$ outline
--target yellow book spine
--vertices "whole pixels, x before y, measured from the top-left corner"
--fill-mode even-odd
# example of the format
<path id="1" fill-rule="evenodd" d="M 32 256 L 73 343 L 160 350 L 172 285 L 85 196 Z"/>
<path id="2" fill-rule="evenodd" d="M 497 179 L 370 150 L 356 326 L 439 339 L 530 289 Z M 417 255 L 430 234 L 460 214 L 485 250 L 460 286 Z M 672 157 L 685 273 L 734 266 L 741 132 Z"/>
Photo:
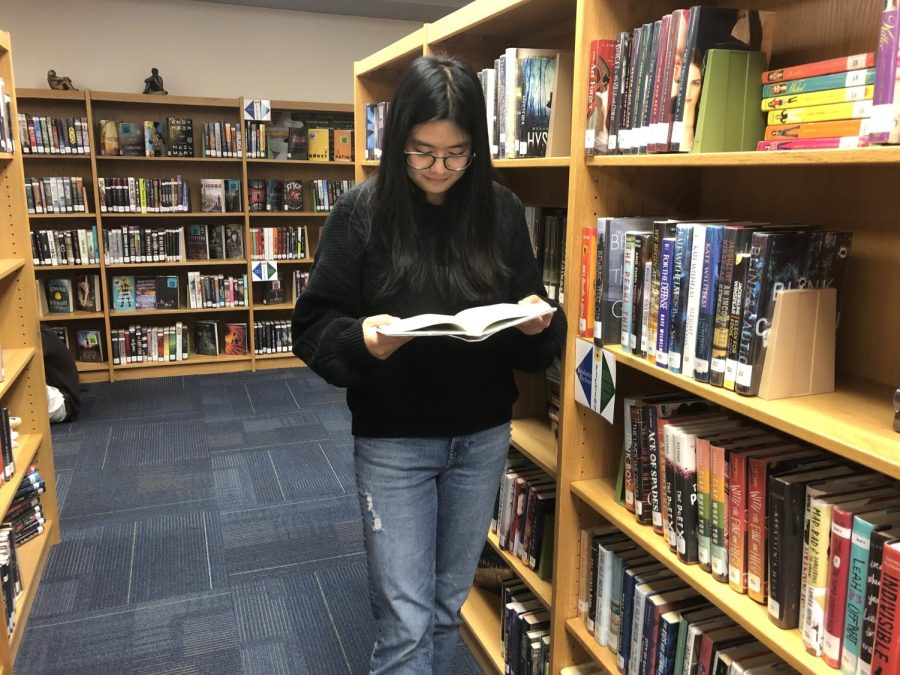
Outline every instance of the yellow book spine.
<path id="1" fill-rule="evenodd" d="M 796 108 L 814 105 L 819 105 L 872 99 L 874 94 L 874 85 L 849 87 L 797 94 L 786 94 L 762 99 L 761 110 L 767 112 L 778 110 Z"/>
<path id="2" fill-rule="evenodd" d="M 770 111 L 768 115 L 767 124 L 772 125 L 815 122 L 839 120 L 868 118 L 871 114 L 872 102 L 867 100 L 821 105 L 817 105 L 800 108 Z"/>
<path id="3" fill-rule="evenodd" d="M 832 513 L 833 505 L 813 498 L 809 505 L 808 539 L 804 546 L 809 548 L 805 592 L 801 599 L 801 623 L 804 646 L 809 653 L 821 656 L 822 642 L 824 634 L 824 618 Z"/>

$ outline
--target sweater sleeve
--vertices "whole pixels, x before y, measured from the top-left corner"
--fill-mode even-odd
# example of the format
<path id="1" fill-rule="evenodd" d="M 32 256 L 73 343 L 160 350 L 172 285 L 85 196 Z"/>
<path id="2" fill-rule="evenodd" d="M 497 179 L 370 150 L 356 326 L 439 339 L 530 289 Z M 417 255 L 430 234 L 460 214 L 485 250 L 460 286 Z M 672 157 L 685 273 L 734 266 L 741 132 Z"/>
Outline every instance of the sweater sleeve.
<path id="1" fill-rule="evenodd" d="M 364 312 L 361 294 L 361 281 L 364 243 L 360 228 L 353 226 L 354 203 L 358 195 L 353 195 L 354 199 L 342 198 L 327 219 L 322 230 L 308 284 L 297 300 L 292 317 L 292 351 L 314 371 L 335 386 L 348 387 L 360 382 L 381 362 L 370 354 L 365 345 L 362 327 Z"/>
<path id="2" fill-rule="evenodd" d="M 539 334 L 529 336 L 517 330 L 507 331 L 510 333 L 508 357 L 513 368 L 527 372 L 532 372 L 544 369 L 550 366 L 556 356 L 560 355 L 565 341 L 567 324 L 563 309 L 556 301 L 547 298 L 539 267 L 534 255 L 524 215 L 524 208 L 519 200 L 511 194 L 512 203 L 506 213 L 501 213 L 501 219 L 508 220 L 512 231 L 510 235 L 511 245 L 510 263 L 512 274 L 513 301 L 517 302 L 533 294 L 540 296 L 549 304 L 557 308 L 549 326 Z"/>

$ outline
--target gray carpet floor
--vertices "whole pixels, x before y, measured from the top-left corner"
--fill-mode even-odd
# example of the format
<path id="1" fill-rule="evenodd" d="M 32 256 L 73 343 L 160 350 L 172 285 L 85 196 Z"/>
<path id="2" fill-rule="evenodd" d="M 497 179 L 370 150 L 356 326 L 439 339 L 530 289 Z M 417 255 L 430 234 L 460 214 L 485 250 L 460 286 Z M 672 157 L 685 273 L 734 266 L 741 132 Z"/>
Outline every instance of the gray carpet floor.
<path id="1" fill-rule="evenodd" d="M 360 517 L 353 470 L 349 414 L 343 394 L 303 367 L 262 372 L 154 379 L 85 386 L 79 421 L 52 427 L 62 542 L 52 550 L 17 657 L 14 671 L 18 674 L 246 674 L 270 675 L 366 673 L 373 636 Z M 453 667 L 456 675 L 480 673 L 475 660 L 461 641 Z"/>

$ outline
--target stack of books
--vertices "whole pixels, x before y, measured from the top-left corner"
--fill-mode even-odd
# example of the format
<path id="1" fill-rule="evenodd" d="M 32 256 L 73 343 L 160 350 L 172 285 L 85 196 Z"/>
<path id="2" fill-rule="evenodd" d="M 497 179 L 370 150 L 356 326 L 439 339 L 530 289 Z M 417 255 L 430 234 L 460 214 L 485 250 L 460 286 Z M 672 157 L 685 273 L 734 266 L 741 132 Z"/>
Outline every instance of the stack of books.
<path id="1" fill-rule="evenodd" d="M 757 144 L 757 151 L 772 151 L 866 147 L 869 143 L 868 126 L 871 115 L 876 74 L 874 53 L 870 52 L 767 71 L 762 76 L 762 111 L 767 113 L 765 138 Z"/>

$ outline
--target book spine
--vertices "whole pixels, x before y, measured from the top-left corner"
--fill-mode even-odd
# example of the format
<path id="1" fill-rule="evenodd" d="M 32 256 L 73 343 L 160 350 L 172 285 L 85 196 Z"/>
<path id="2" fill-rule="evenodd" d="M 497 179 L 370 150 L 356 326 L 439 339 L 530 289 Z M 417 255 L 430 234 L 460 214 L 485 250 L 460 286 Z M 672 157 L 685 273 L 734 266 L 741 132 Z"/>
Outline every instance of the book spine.
<path id="1" fill-rule="evenodd" d="M 706 226 L 706 238 L 704 246 L 696 336 L 694 378 L 701 382 L 710 382 L 710 364 L 716 308 L 716 298 L 718 287 L 720 263 L 722 252 L 722 242 L 724 235 L 724 226 Z"/>
<path id="2" fill-rule="evenodd" d="M 857 101 L 870 101 L 874 94 L 874 85 L 861 85 L 835 89 L 830 89 L 805 93 L 781 96 L 775 96 L 763 99 L 761 105 L 762 112 L 768 112 L 791 109 L 802 108 L 809 106 L 818 106 Z"/>
<path id="3" fill-rule="evenodd" d="M 748 488 L 747 477 L 747 456 L 739 452 L 730 456 L 728 467 L 729 474 L 728 483 L 728 507 L 727 552 L 728 582 L 730 587 L 737 592 L 742 594 L 747 592 L 747 547 L 748 521 L 747 492 Z"/>
<path id="4" fill-rule="evenodd" d="M 675 373 L 682 373 L 682 359 L 687 302 L 689 276 L 691 265 L 691 253 L 693 229 L 693 225 L 677 225 L 676 229 L 671 307 L 671 325 L 668 350 L 669 359 L 668 364 L 669 370 Z"/>
<path id="5" fill-rule="evenodd" d="M 765 458 L 750 458 L 748 464 L 748 541 L 747 564 L 747 592 L 749 597 L 758 603 L 765 604 L 767 589 L 766 576 L 767 552 L 766 509 L 767 502 L 766 485 L 768 465 Z"/>
<path id="6" fill-rule="evenodd" d="M 676 482 L 677 476 L 675 442 L 673 433 L 663 431 L 662 435 L 665 445 L 664 451 L 665 457 L 664 473 L 665 477 L 665 534 L 668 541 L 669 549 L 673 552 L 677 552 L 676 514 L 677 508 L 676 501 L 677 497 L 676 490 Z"/>
<path id="7" fill-rule="evenodd" d="M 766 126 L 763 140 L 771 141 L 835 137 L 858 136 L 866 135 L 870 126 L 868 119 L 846 119 L 840 120 L 803 123 L 796 123 L 773 125 Z M 873 142 L 870 137 L 869 142 Z"/>
<path id="8" fill-rule="evenodd" d="M 755 344 L 759 339 L 757 327 L 761 297 L 769 290 L 768 285 L 763 289 L 763 274 L 766 263 L 766 245 L 769 239 L 766 233 L 755 233 L 752 240 L 745 287 L 747 294 L 743 301 L 743 313 L 740 325 L 740 345 L 738 355 L 734 390 L 745 395 L 754 395 L 752 388 L 752 375 L 754 364 Z"/>
<path id="9" fill-rule="evenodd" d="M 806 78 L 801 78 L 783 82 L 767 84 L 763 86 L 762 95 L 764 101 L 774 98 L 783 96 L 802 95 L 808 93 L 831 90 L 838 90 L 846 88 L 866 87 L 874 85 L 876 74 L 876 68 L 863 68 L 850 71 Z"/>
<path id="10" fill-rule="evenodd" d="M 824 632 L 822 640 L 822 657 L 834 669 L 840 668 L 842 642 L 846 610 L 848 603 L 848 585 L 850 566 L 850 556 L 853 514 L 846 509 L 835 507 L 832 514 L 831 534 L 827 564 L 827 583 L 825 597 L 824 620 Z"/>
<path id="11" fill-rule="evenodd" d="M 832 506 L 814 498 L 809 505 L 809 524 L 806 544 L 807 554 L 807 570 L 804 594 L 801 598 L 802 630 L 804 645 L 808 653 L 818 656 L 822 654 L 822 643 L 824 624 L 825 594 L 827 586 L 827 572 L 831 531 Z"/>
<path id="12" fill-rule="evenodd" d="M 662 535 L 664 530 L 663 525 L 663 518 L 661 502 L 661 485 L 659 444 L 657 419 L 658 409 L 655 405 L 651 404 L 645 407 L 646 413 L 645 417 L 646 425 L 649 478 L 649 505 L 653 530 L 658 534 Z"/>
<path id="13" fill-rule="evenodd" d="M 870 547 L 862 630 L 862 635 L 857 664 L 857 672 L 861 675 L 878 675 L 873 668 L 873 652 L 875 641 L 877 612 L 879 601 L 883 562 L 885 539 L 877 530 L 870 536 Z"/>
<path id="14" fill-rule="evenodd" d="M 877 52 L 875 54 L 875 77 L 871 126 L 869 142 L 875 144 L 888 142 L 894 121 L 894 107 L 897 57 L 900 44 L 900 7 L 892 0 L 884 0 L 881 17 Z"/>
<path id="15" fill-rule="evenodd" d="M 627 97 L 628 85 L 628 79 L 627 75 L 630 71 L 632 36 L 631 32 L 621 32 L 618 36 L 616 45 L 615 66 L 615 74 L 613 80 L 613 90 L 611 94 L 609 153 L 614 154 L 621 152 L 621 131 L 623 123 L 625 102 Z"/>
<path id="16" fill-rule="evenodd" d="M 881 577 L 871 669 L 873 673 L 896 673 L 900 667 L 900 612 L 897 607 L 900 602 L 900 549 L 896 543 L 884 546 Z"/>
<path id="17" fill-rule="evenodd" d="M 583 338 L 592 339 L 594 335 L 595 282 L 596 276 L 597 247 L 596 228 L 592 226 L 582 228 L 581 253 L 581 282 L 580 310 L 578 324 L 578 335 Z"/>
<path id="18" fill-rule="evenodd" d="M 629 432 L 626 436 L 624 446 L 625 458 L 624 465 L 624 483 L 625 505 L 627 510 L 635 513 L 636 491 L 636 446 L 639 435 L 639 406 L 630 403 L 625 412 L 625 423 L 629 428 Z"/>
<path id="19" fill-rule="evenodd" d="M 871 52 L 809 63 L 762 72 L 762 85 L 772 83 L 824 75 L 863 68 L 870 68 L 875 65 L 875 54 Z"/>
<path id="20" fill-rule="evenodd" d="M 697 36 L 701 13 L 698 7 L 692 7 L 689 11 L 681 71 L 678 84 L 677 97 L 674 106 L 671 135 L 669 147 L 669 151 L 676 152 L 683 152 L 691 150 L 684 143 L 684 133 L 685 106 L 690 80 L 690 70 L 689 65 L 692 61 L 697 44 Z"/>
<path id="21" fill-rule="evenodd" d="M 668 368 L 668 343 L 670 327 L 671 294 L 673 274 L 674 238 L 664 238 L 662 242 L 662 250 L 660 256 L 660 278 L 656 346 L 655 362 L 658 367 Z"/>
<path id="22" fill-rule="evenodd" d="M 605 227 L 606 219 L 598 219 L 594 239 L 594 247 L 596 251 L 596 257 L 594 267 L 595 276 L 593 281 L 594 285 L 594 317 L 593 336 L 596 344 L 598 342 L 602 343 L 603 325 L 602 315 L 603 313 L 603 289 L 604 267 Z"/>
<path id="23" fill-rule="evenodd" d="M 727 520 L 727 504 L 726 500 L 728 475 L 728 458 L 725 449 L 718 445 L 712 445 L 710 449 L 710 491 L 711 495 L 710 514 L 711 521 L 710 564 L 713 577 L 720 582 L 727 583 L 728 579 Z"/>
<path id="24" fill-rule="evenodd" d="M 738 229 L 733 227 L 726 227 L 722 241 L 719 271 L 714 312 L 713 330 L 710 354 L 710 363 L 709 384 L 720 387 L 724 386 L 725 372 L 727 355 L 728 329 L 730 317 L 730 305 L 735 263 L 735 251 Z"/>
<path id="25" fill-rule="evenodd" d="M 686 564 L 693 564 L 698 562 L 697 538 L 697 482 L 695 446 L 696 436 L 691 434 L 677 433 L 676 438 L 676 515 L 677 551 L 679 560 Z"/>
<path id="26" fill-rule="evenodd" d="M 631 353 L 631 339 L 633 315 L 633 302 L 636 238 L 634 234 L 628 233 L 625 238 L 623 264 L 622 297 L 622 312 L 620 345 L 626 353 Z"/>
<path id="27" fill-rule="evenodd" d="M 768 614 L 770 619 L 781 628 L 797 628 L 799 621 L 800 578 L 801 570 L 796 561 L 801 560 L 803 533 L 803 516 L 805 508 L 805 485 L 787 485 L 775 479 L 769 479 L 769 529 L 770 545 Z"/>
<path id="28" fill-rule="evenodd" d="M 850 558 L 847 583 L 847 595 L 840 665 L 841 672 L 845 675 L 855 675 L 856 671 L 862 635 L 869 558 L 870 536 L 873 528 L 872 524 L 857 517 L 853 522 L 850 544 Z"/>
<path id="29" fill-rule="evenodd" d="M 822 149 L 851 149 L 869 146 L 868 137 L 858 136 L 813 138 L 796 140 L 770 141 L 758 141 L 756 151 L 780 151 Z"/>
<path id="30" fill-rule="evenodd" d="M 698 543 L 698 561 L 701 568 L 707 572 L 711 571 L 711 531 L 712 527 L 711 512 L 711 483 L 710 458 L 711 448 L 709 439 L 698 439 L 696 445 L 697 479 L 698 525 L 697 535 Z"/>
<path id="31" fill-rule="evenodd" d="M 838 120 L 867 118 L 871 115 L 872 105 L 871 101 L 861 100 L 827 104 L 819 104 L 793 108 L 770 111 L 767 116 L 767 124 L 774 126 L 787 124 L 820 122 Z"/>
<path id="32" fill-rule="evenodd" d="M 595 139 L 597 126 L 598 108 L 597 93 L 600 86 L 599 82 L 602 75 L 599 65 L 601 39 L 595 39 L 590 41 L 587 99 L 587 120 L 585 129 L 584 146 L 585 156 L 593 156 L 595 152 Z"/>
<path id="33" fill-rule="evenodd" d="M 646 32 L 643 26 L 636 26 L 632 32 L 630 56 L 628 67 L 628 84 L 625 90 L 625 100 L 623 110 L 623 120 L 619 134 L 619 150 L 624 154 L 630 154 L 635 140 L 634 121 L 636 103 L 639 87 L 639 71 L 643 46 L 643 42 L 646 38 Z"/>

